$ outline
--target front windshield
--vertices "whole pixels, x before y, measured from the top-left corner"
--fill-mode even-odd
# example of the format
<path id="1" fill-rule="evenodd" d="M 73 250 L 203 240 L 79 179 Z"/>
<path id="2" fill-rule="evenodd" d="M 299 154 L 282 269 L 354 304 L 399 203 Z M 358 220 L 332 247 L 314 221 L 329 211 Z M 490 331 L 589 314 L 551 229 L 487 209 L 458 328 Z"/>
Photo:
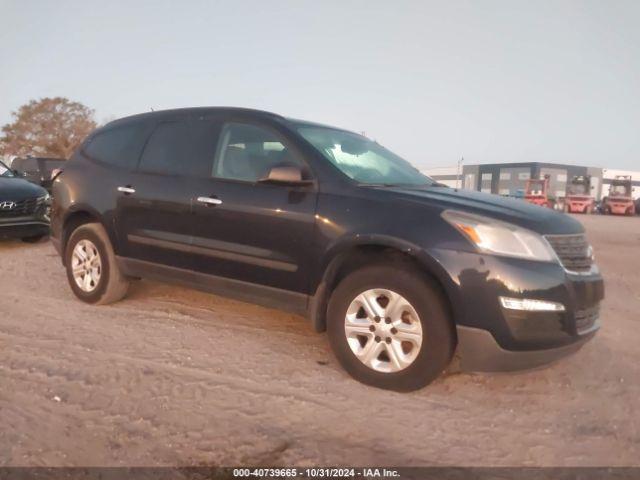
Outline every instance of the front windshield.
<path id="1" fill-rule="evenodd" d="M 530 195 L 537 196 L 541 196 L 543 195 L 544 183 L 541 181 L 531 181 L 529 185 L 528 194 Z"/>
<path id="2" fill-rule="evenodd" d="M 422 186 L 434 185 L 436 182 L 420 172 L 408 162 L 383 147 L 377 143 L 357 134 L 325 127 L 303 125 L 298 127 L 298 132 L 339 169 L 350 178 L 362 184 L 393 186 L 399 185 Z"/>
<path id="3" fill-rule="evenodd" d="M 13 177 L 14 175 L 13 173 L 4 163 L 0 162 L 0 177 Z"/>
<path id="4" fill-rule="evenodd" d="M 587 186 L 583 184 L 574 184 L 570 186 L 570 193 L 574 195 L 585 195 L 588 193 L 587 190 Z"/>
<path id="5" fill-rule="evenodd" d="M 611 195 L 620 196 L 629 196 L 627 185 L 621 184 L 617 184 L 619 185 L 613 185 L 611 188 Z"/>

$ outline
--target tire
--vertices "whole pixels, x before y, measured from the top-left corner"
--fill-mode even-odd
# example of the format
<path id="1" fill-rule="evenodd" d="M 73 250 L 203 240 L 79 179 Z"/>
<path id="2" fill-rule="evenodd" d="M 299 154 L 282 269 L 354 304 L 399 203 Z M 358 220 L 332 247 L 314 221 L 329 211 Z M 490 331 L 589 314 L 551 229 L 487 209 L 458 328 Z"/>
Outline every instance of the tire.
<path id="1" fill-rule="evenodd" d="M 115 260 L 115 255 L 107 234 L 103 226 L 97 223 L 88 223 L 80 226 L 73 231 L 66 246 L 64 261 L 67 273 L 67 279 L 72 290 L 79 299 L 87 303 L 101 305 L 117 302 L 126 295 L 129 285 L 129 280 L 122 274 Z M 91 281 L 91 285 L 86 289 L 79 285 L 73 273 L 74 263 L 74 250 L 81 244 L 79 248 L 86 247 L 85 251 L 93 250 L 97 251 L 99 266 L 92 269 L 95 273 L 99 271 L 97 281 Z M 89 274 L 85 273 L 85 277 Z"/>
<path id="2" fill-rule="evenodd" d="M 332 293 L 327 310 L 327 330 L 332 350 L 343 368 L 355 379 L 365 384 L 380 388 L 398 391 L 410 391 L 420 389 L 435 380 L 449 365 L 455 349 L 455 331 L 444 300 L 437 285 L 411 266 L 406 265 L 392 266 L 388 264 L 365 267 L 350 274 L 342 280 Z M 361 293 L 380 289 L 403 297 L 419 318 L 415 318 L 402 309 L 401 318 L 408 314 L 413 328 L 421 327 L 422 337 L 420 348 L 410 345 L 409 356 L 414 355 L 413 360 L 405 367 L 393 370 L 393 363 L 386 353 L 382 353 L 373 361 L 379 364 L 377 369 L 362 362 L 353 349 L 380 348 L 387 352 L 393 347 L 404 349 L 406 342 L 400 342 L 398 338 L 403 332 L 385 330 L 395 325 L 403 329 L 406 325 L 397 317 L 389 324 L 380 320 L 377 324 L 369 318 L 359 319 L 363 311 L 359 308 L 354 316 Z M 369 329 L 373 326 L 376 330 L 370 334 L 365 331 L 360 337 L 348 339 L 345 329 L 347 313 L 358 322 L 364 322 L 358 328 Z M 389 343 L 383 340 L 382 336 L 395 338 Z M 386 354 L 389 367 L 384 366 Z M 379 371 L 390 367 L 392 371 Z M 366 345 L 361 345 L 366 336 Z M 376 337 L 382 339 L 376 343 Z M 389 311 L 384 307 L 385 314 Z M 376 309 L 382 305 L 377 304 Z"/>
<path id="3" fill-rule="evenodd" d="M 37 235 L 33 236 L 25 237 L 21 238 L 21 240 L 26 243 L 37 243 L 39 242 L 47 236 L 48 235 Z"/>

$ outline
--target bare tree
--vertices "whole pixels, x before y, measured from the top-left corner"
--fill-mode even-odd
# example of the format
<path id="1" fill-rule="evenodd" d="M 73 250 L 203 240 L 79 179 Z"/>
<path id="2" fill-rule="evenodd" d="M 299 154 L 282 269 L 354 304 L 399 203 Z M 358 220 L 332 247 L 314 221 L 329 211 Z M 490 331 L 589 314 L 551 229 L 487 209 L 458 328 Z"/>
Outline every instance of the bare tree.
<path id="1" fill-rule="evenodd" d="M 16 112 L 12 112 L 13 122 L 2 127 L 3 134 L 0 138 L 0 154 L 20 156 L 44 156 L 68 159 L 82 141 L 96 126 L 93 110 L 82 104 L 62 97 L 34 99 L 27 104 L 20 107 Z"/>

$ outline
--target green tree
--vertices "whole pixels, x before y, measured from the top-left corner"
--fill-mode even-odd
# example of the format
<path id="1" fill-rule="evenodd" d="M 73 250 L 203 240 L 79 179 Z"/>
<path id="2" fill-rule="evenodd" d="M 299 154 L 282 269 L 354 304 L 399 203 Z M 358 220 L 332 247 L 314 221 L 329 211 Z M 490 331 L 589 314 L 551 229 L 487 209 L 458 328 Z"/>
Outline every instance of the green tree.
<path id="1" fill-rule="evenodd" d="M 14 121 L 3 126 L 0 141 L 0 154 L 8 155 L 23 156 L 27 155 L 63 158 L 67 159 L 84 139 L 96 126 L 93 110 L 83 104 L 61 97 L 32 100 L 11 114 Z"/>

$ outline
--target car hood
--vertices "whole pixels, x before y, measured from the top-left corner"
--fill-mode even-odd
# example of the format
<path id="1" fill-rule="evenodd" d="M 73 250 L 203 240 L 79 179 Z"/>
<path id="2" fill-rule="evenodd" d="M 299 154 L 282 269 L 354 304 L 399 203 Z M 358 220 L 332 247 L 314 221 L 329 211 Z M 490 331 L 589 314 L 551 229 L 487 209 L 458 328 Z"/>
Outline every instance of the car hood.
<path id="1" fill-rule="evenodd" d="M 0 177 L 0 201 L 20 201 L 25 199 L 43 196 L 47 194 L 45 189 L 20 178 L 10 177 Z"/>
<path id="2" fill-rule="evenodd" d="M 426 204 L 436 208 L 458 210 L 477 214 L 507 222 L 532 230 L 541 234 L 571 234 L 585 232 L 581 223 L 565 214 L 551 209 L 530 204 L 524 200 L 467 190 L 439 187 L 375 187 L 401 196 L 404 200 Z"/>

